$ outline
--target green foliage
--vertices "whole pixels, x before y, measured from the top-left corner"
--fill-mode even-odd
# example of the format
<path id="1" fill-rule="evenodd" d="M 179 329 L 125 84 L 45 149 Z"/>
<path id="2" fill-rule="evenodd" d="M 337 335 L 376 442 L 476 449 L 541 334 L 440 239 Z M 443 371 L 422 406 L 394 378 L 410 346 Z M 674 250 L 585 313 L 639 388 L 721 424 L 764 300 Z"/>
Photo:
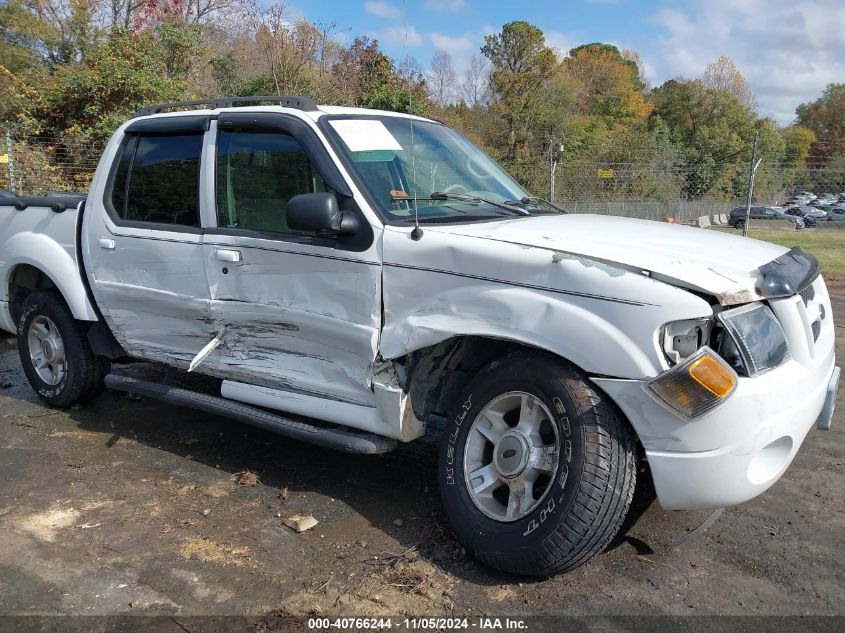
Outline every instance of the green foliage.
<path id="1" fill-rule="evenodd" d="M 174 78 L 185 79 L 191 71 L 193 60 L 198 51 L 203 29 L 201 24 L 188 24 L 175 17 L 170 17 L 155 25 L 155 32 L 156 38 L 160 45 L 167 78 Z"/>
<path id="2" fill-rule="evenodd" d="M 677 148 L 685 169 L 683 193 L 691 197 L 699 197 L 717 187 L 724 193 L 731 194 L 733 181 L 738 175 L 743 158 L 750 159 L 750 149 L 755 130 L 756 116 L 727 91 L 705 87 L 701 81 L 670 80 L 654 91 L 654 109 L 652 115 L 652 122 L 660 121 L 660 125 L 665 127 L 672 142 Z"/>
<path id="3" fill-rule="evenodd" d="M 68 64 L 59 67 L 42 90 L 36 113 L 44 134 L 60 136 L 65 133 L 85 133 L 98 140 L 104 139 L 129 115 L 140 107 L 152 103 L 179 99 L 185 95 L 185 84 L 181 81 L 169 78 L 163 49 L 148 30 L 137 34 L 116 28 L 109 38 L 92 46 L 83 64 Z"/>
<path id="4" fill-rule="evenodd" d="M 803 165 L 810 151 L 812 145 L 816 139 L 815 133 L 809 129 L 799 125 L 792 125 L 780 131 L 784 146 L 783 162 L 789 167 L 796 168 Z"/>
<path id="5" fill-rule="evenodd" d="M 521 20 L 505 24 L 499 33 L 486 36 L 481 52 L 491 62 L 493 69 L 489 79 L 495 98 L 493 109 L 507 121 L 509 128 L 509 143 L 508 160 L 517 160 L 517 146 L 522 139 L 517 137 L 518 131 L 525 132 L 528 119 L 542 110 L 545 96 L 541 88 L 554 71 L 557 65 L 554 53 L 546 44 L 543 32 L 537 27 Z"/>

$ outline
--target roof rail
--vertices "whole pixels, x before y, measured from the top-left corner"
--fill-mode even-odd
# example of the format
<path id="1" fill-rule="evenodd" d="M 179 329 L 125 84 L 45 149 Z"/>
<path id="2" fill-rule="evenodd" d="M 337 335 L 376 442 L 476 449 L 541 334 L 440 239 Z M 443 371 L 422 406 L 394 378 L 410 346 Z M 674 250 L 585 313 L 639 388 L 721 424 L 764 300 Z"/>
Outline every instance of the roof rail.
<path id="1" fill-rule="evenodd" d="M 318 109 L 316 103 L 307 97 L 297 96 L 247 96 L 243 97 L 231 96 L 227 97 L 214 98 L 158 104 L 139 109 L 133 117 L 138 117 L 161 113 L 179 108 L 186 108 L 198 106 L 205 106 L 209 109 L 228 108 L 235 107 L 242 104 L 253 104 L 268 103 L 277 104 L 285 107 L 308 111 L 314 111 Z"/>

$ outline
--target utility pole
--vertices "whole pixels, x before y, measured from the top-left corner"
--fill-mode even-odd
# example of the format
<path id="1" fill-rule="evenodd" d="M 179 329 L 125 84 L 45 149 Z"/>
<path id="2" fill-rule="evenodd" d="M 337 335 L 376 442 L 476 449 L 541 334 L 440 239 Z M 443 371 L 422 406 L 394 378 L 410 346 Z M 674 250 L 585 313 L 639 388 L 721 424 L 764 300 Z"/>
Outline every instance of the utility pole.
<path id="1" fill-rule="evenodd" d="M 6 129 L 6 144 L 8 179 L 9 190 L 16 193 L 15 186 L 14 187 L 15 170 L 13 150 L 13 142 L 10 129 Z"/>
<path id="2" fill-rule="evenodd" d="M 750 219 L 750 210 L 752 202 L 754 179 L 757 169 L 763 158 L 757 159 L 757 152 L 759 136 L 759 131 L 755 132 L 752 150 L 752 155 L 750 165 L 745 220 L 743 228 L 743 236 L 747 236 L 748 226 Z"/>
<path id="3" fill-rule="evenodd" d="M 563 139 L 556 143 L 550 136 L 549 141 L 549 166 L 550 170 L 549 177 L 549 200 L 553 205 L 555 202 L 555 184 L 556 169 L 563 155 L 564 147 Z"/>

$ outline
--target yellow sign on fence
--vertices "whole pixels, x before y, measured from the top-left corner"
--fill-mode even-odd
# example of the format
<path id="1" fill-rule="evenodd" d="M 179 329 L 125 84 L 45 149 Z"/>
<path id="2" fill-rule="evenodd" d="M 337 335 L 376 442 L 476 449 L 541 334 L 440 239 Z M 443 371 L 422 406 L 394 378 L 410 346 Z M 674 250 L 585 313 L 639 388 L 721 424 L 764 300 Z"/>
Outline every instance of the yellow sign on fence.
<path id="1" fill-rule="evenodd" d="M 9 162 L 9 158 L 8 154 L 0 154 L 0 164 L 8 164 Z"/>
<path id="2" fill-rule="evenodd" d="M 614 173 L 612 169 L 598 169 L 597 172 L 597 177 L 601 179 L 611 179 L 614 177 Z"/>

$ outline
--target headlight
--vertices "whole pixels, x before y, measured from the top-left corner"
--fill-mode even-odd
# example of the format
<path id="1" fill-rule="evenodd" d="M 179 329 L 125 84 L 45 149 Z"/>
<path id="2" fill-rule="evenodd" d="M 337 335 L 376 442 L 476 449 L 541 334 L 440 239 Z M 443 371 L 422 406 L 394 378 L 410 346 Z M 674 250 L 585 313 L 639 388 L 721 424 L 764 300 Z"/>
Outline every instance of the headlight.
<path id="1" fill-rule="evenodd" d="M 658 402 L 672 411 L 688 419 L 694 419 L 709 413 L 723 402 L 736 388 L 738 376 L 713 350 L 705 346 L 685 361 L 666 371 L 644 385 L 646 390 Z"/>
<path id="2" fill-rule="evenodd" d="M 789 348 L 784 331 L 770 308 L 763 303 L 754 303 L 721 312 L 716 316 L 730 337 L 730 341 L 723 340 L 720 351 L 729 361 L 738 354 L 742 361 L 742 368 L 737 367 L 737 370 L 751 377 L 763 374 L 777 367 L 790 358 Z M 735 361 L 730 363 L 736 365 Z"/>
<path id="3" fill-rule="evenodd" d="M 713 326 L 713 322 L 712 318 L 702 318 L 671 322 L 664 325 L 662 330 L 663 348 L 668 360 L 674 365 L 689 357 L 710 341 L 711 333 Z"/>

